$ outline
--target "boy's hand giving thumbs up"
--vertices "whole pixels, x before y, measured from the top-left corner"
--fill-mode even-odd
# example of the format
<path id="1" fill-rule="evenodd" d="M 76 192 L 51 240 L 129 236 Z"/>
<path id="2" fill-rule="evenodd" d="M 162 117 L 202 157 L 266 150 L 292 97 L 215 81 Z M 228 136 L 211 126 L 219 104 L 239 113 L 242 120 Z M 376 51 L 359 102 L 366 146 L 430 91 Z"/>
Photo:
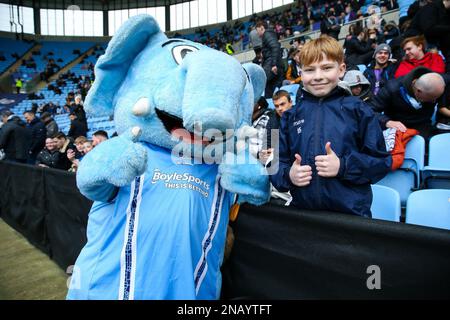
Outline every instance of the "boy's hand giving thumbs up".
<path id="1" fill-rule="evenodd" d="M 327 142 L 325 146 L 326 152 L 328 154 L 315 157 L 315 163 L 317 171 L 319 176 L 326 177 L 334 177 L 338 174 L 340 166 L 340 160 L 331 148 L 331 143 Z"/>

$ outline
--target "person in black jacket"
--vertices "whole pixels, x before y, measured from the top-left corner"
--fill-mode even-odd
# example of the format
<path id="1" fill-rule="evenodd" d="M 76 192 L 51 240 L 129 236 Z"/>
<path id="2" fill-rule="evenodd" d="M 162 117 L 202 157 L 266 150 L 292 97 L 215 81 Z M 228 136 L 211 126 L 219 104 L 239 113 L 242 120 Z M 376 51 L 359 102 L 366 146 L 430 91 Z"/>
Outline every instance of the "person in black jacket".
<path id="1" fill-rule="evenodd" d="M 28 152 L 28 147 L 29 133 L 24 122 L 17 116 L 14 115 L 10 110 L 2 111 L 2 120 L 3 124 L 0 130 L 0 150 L 3 149 L 5 154 L 5 160 L 16 162 L 25 163 L 27 162 Z"/>
<path id="2" fill-rule="evenodd" d="M 357 69 L 357 64 L 362 64 L 367 65 L 370 61 L 373 54 L 376 46 L 376 42 L 374 39 L 370 39 L 363 28 L 359 25 L 355 24 L 351 38 L 347 39 L 344 44 L 345 50 L 345 59 L 348 69 Z"/>
<path id="3" fill-rule="evenodd" d="M 281 50 L 281 46 L 279 42 L 276 34 L 273 30 L 267 29 L 267 24 L 264 22 L 258 22 L 256 25 L 256 29 L 258 34 L 262 39 L 262 66 L 265 72 L 267 79 L 265 91 L 264 96 L 266 98 L 271 98 L 273 94 L 274 89 L 281 86 L 282 81 L 284 77 L 284 70 L 282 61 Z"/>
<path id="4" fill-rule="evenodd" d="M 403 132 L 408 128 L 417 129 L 422 137 L 429 138 L 433 133 L 433 129 L 431 120 L 437 100 L 443 95 L 445 88 L 445 82 L 442 76 L 425 67 L 417 67 L 405 76 L 390 81 L 379 91 L 378 95 L 373 98 L 370 103 L 374 111 L 378 112 L 378 117 L 383 129 L 390 128 L 395 128 Z"/>
<path id="5" fill-rule="evenodd" d="M 76 113 L 72 111 L 69 115 L 69 117 L 71 121 L 69 132 L 68 131 L 68 136 L 70 137 L 74 140 L 78 138 L 80 136 L 86 136 L 88 131 L 85 122 L 78 119 L 77 115 Z"/>
<path id="6" fill-rule="evenodd" d="M 36 158 L 39 152 L 43 149 L 45 145 L 46 133 L 46 128 L 44 123 L 37 117 L 33 111 L 29 110 L 23 113 L 25 119 L 28 124 L 27 127 L 29 129 L 31 138 L 30 140 L 28 154 L 28 163 L 34 165 L 36 161 Z"/>
<path id="7" fill-rule="evenodd" d="M 36 160 L 36 165 L 44 167 L 54 168 L 58 168 L 57 167 L 59 160 L 60 153 L 57 148 L 53 138 L 47 138 L 45 142 L 45 148 L 39 152 L 39 153 Z"/>
<path id="8" fill-rule="evenodd" d="M 41 120 L 44 124 L 46 128 L 46 134 L 47 138 L 52 137 L 57 133 L 59 132 L 59 128 L 58 125 L 49 112 L 43 112 L 41 115 Z"/>
<path id="9" fill-rule="evenodd" d="M 372 196 L 371 185 L 381 179 L 390 171 L 392 159 L 387 151 L 381 128 L 372 110 L 363 102 L 338 86 L 339 80 L 345 73 L 344 53 L 341 46 L 335 39 L 326 36 L 308 42 L 302 50 L 301 58 L 303 83 L 304 87 L 299 104 L 284 113 L 281 120 L 279 148 L 278 171 L 269 177 L 276 190 L 283 192 L 290 191 L 293 205 L 301 209 L 334 211 L 362 216 L 371 217 L 371 208 Z M 270 167 L 277 167 L 276 163 Z"/>

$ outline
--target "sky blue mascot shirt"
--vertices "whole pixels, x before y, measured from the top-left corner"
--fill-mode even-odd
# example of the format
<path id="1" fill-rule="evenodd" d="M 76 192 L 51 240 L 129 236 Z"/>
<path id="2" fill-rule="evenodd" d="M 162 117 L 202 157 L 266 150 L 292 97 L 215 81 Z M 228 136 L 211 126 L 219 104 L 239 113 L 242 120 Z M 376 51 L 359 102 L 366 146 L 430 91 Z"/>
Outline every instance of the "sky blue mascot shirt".
<path id="1" fill-rule="evenodd" d="M 111 203 L 95 202 L 89 214 L 87 233 L 88 241 L 79 256 L 75 265 L 67 298 L 72 299 L 218 299 L 220 295 L 221 283 L 220 267 L 222 263 L 229 212 L 233 198 L 230 193 L 221 188 L 216 165 L 198 164 L 194 165 L 174 163 L 171 158 L 170 151 L 151 144 L 145 144 L 148 148 L 148 166 L 144 175 L 137 177 L 131 185 L 121 188 L 115 200 Z"/>

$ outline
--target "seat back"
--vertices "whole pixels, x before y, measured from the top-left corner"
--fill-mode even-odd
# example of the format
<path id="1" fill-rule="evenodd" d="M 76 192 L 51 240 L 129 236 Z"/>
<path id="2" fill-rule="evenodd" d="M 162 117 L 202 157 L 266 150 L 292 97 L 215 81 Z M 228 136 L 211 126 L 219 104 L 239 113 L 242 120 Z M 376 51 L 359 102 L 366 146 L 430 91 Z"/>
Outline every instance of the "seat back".
<path id="1" fill-rule="evenodd" d="M 298 90 L 300 86 L 299 84 L 289 84 L 291 85 L 286 85 L 281 87 L 280 90 L 284 90 L 288 92 L 290 94 L 291 98 L 291 99 L 295 101 L 295 98 Z"/>
<path id="2" fill-rule="evenodd" d="M 409 196 L 406 209 L 406 223 L 445 229 L 450 230 L 450 190 L 436 189 L 432 189 L 428 190 L 422 190 L 414 192 Z"/>
<path id="3" fill-rule="evenodd" d="M 425 141 L 422 136 L 416 135 L 410 140 L 406 146 L 404 162 L 400 168 L 387 174 L 384 178 L 377 183 L 377 185 L 381 185 L 395 189 L 400 195 L 401 203 L 402 207 L 406 206 L 406 202 L 413 189 L 418 188 L 420 184 L 420 171 L 424 169 L 425 146 Z"/>
<path id="4" fill-rule="evenodd" d="M 401 209 L 400 195 L 397 191 L 391 188 L 380 185 L 371 185 L 372 189 L 373 197 L 371 208 L 372 218 L 377 219 L 399 222 L 400 221 Z"/>
<path id="5" fill-rule="evenodd" d="M 429 161 L 428 165 L 433 168 L 446 169 L 450 170 L 450 133 L 439 134 L 431 137 L 429 144 Z"/>

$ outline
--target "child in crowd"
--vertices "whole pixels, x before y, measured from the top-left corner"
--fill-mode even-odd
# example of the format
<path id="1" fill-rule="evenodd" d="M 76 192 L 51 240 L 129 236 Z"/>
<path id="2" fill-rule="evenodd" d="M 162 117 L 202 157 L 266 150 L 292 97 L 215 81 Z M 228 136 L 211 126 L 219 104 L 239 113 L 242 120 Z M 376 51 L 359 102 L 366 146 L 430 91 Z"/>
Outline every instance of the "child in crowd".
<path id="1" fill-rule="evenodd" d="M 303 47 L 301 57 L 303 88 L 299 102 L 294 108 L 285 112 L 281 120 L 279 151 L 279 171 L 271 177 L 271 183 L 280 191 L 290 191 L 293 198 L 293 206 L 303 209 L 326 210 L 371 217 L 370 207 L 372 200 L 371 184 L 377 182 L 389 172 L 392 160 L 386 149 L 381 127 L 371 108 L 358 98 L 352 96 L 345 90 L 338 86 L 339 78 L 344 77 L 345 69 L 343 49 L 335 39 L 328 37 L 322 37 L 309 42 Z"/>

